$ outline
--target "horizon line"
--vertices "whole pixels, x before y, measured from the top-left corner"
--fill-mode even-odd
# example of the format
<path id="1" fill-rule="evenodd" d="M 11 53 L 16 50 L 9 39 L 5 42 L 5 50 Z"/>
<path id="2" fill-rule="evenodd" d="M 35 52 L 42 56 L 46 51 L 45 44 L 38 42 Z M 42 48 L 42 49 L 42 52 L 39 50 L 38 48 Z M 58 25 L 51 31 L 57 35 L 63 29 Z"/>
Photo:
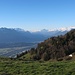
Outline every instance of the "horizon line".
<path id="1" fill-rule="evenodd" d="M 59 28 L 47 29 L 44 28 L 39 30 L 33 30 L 35 29 L 31 30 L 28 30 L 21 28 L 16 27 L 18 28 L 15 27 L 0 27 L 1 28 L 13 29 L 18 30 L 24 31 L 37 32 L 44 30 L 49 31 L 54 31 L 58 30 L 63 31 L 67 30 L 68 31 L 72 29 L 75 29 L 75 26 L 71 26 L 69 27 L 63 27 Z"/>

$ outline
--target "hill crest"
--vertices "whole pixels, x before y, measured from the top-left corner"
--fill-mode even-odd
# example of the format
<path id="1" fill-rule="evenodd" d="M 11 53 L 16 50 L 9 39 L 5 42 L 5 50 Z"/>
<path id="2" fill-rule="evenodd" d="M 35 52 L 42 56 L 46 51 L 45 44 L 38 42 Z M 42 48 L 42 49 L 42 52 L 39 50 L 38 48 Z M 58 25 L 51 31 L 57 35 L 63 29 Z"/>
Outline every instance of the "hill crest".
<path id="1" fill-rule="evenodd" d="M 32 48 L 27 54 L 30 54 L 30 58 L 33 60 L 45 60 L 56 59 L 57 60 L 61 58 L 66 57 L 66 56 L 71 54 L 75 52 L 75 29 L 72 30 L 64 35 L 58 36 L 57 37 L 53 37 L 49 38 L 43 42 L 39 43 L 36 49 Z"/>

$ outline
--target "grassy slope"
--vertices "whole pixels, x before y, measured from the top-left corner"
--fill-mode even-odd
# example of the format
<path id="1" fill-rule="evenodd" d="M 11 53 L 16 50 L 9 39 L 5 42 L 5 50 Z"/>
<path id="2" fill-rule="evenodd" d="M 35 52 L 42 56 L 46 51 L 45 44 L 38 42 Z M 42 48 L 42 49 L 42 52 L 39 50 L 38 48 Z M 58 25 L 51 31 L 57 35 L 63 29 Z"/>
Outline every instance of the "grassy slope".
<path id="1" fill-rule="evenodd" d="M 75 75 L 75 61 L 69 61 L 55 62 L 48 62 L 50 61 L 44 62 L 45 61 L 41 62 L 37 61 L 27 62 L 29 61 L 25 62 L 27 61 L 12 60 L 6 58 L 2 59 L 4 58 L 1 59 L 0 57 L 0 75 Z"/>

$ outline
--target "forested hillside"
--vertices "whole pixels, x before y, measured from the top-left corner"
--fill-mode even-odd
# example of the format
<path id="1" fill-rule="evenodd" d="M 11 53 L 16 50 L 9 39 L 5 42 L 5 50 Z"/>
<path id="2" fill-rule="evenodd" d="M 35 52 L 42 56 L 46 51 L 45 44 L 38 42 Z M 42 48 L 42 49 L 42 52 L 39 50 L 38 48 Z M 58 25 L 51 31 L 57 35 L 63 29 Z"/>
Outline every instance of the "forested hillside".
<path id="1" fill-rule="evenodd" d="M 36 49 L 32 48 L 27 54 L 28 55 L 29 53 L 29 58 L 35 60 L 39 60 L 43 59 L 44 60 L 57 59 L 57 60 L 62 58 L 68 55 L 73 53 L 74 51 L 75 53 L 75 29 L 72 30 L 64 35 L 61 35 L 57 37 L 53 37 L 49 38 L 43 42 L 39 43 L 37 48 Z M 24 57 L 26 58 L 28 56 L 25 55 Z"/>

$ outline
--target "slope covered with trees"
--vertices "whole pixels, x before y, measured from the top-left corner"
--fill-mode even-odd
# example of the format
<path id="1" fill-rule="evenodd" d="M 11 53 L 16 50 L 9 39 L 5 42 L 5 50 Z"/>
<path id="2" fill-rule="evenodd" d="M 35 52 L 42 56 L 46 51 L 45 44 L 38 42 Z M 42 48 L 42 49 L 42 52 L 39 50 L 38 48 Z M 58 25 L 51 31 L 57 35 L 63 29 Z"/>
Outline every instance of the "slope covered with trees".
<path id="1" fill-rule="evenodd" d="M 66 34 L 62 36 L 63 35 L 61 35 L 57 37 L 53 37 L 49 38 L 43 42 L 39 43 L 36 49 L 32 48 L 27 54 L 30 54 L 30 59 L 36 60 L 40 60 L 43 59 L 44 60 L 57 59 L 57 60 L 66 56 L 73 53 L 74 51 L 75 53 L 75 29 L 72 30 Z"/>

